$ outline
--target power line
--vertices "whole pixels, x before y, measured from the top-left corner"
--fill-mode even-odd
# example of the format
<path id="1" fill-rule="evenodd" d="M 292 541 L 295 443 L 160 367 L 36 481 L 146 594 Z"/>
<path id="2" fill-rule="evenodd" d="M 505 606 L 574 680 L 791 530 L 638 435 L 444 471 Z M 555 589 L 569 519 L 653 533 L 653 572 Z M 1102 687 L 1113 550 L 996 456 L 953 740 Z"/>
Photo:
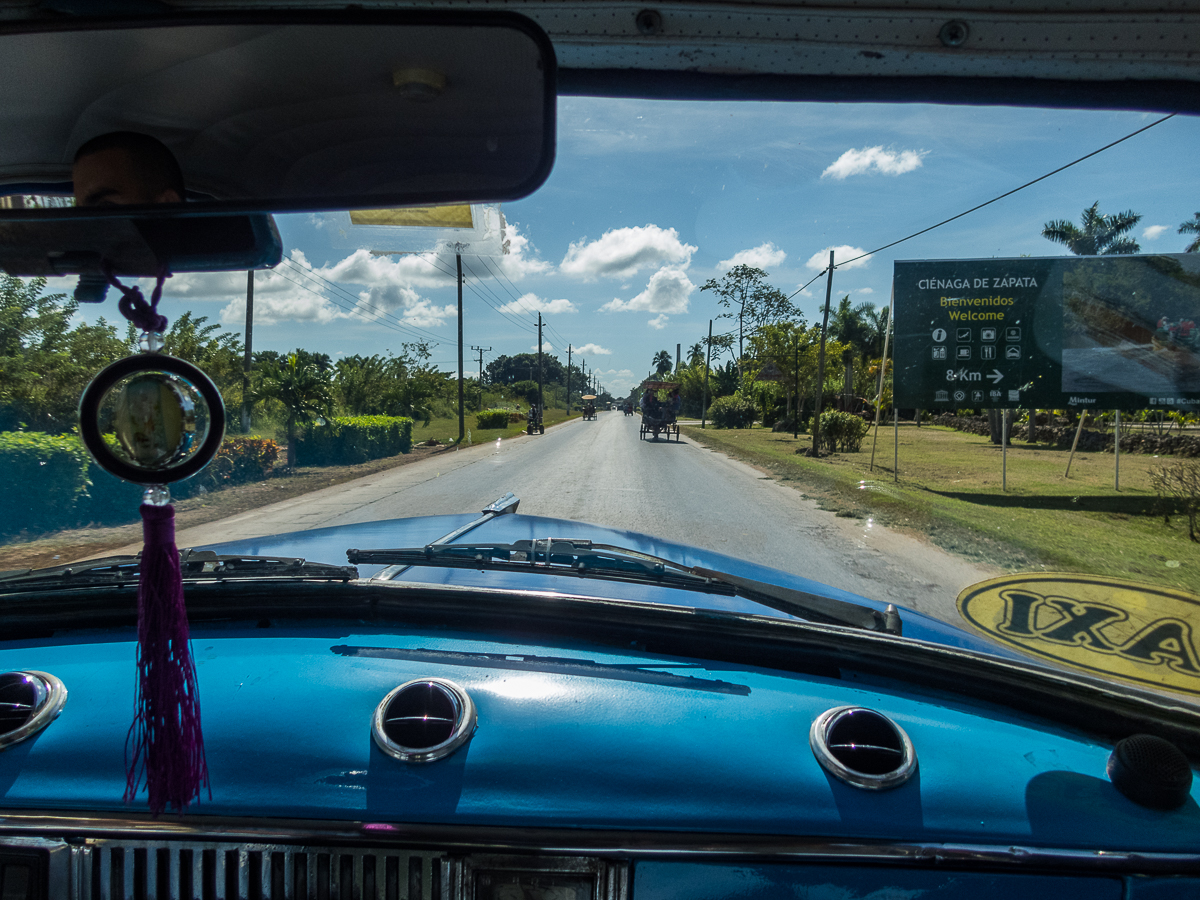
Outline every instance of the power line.
<path id="1" fill-rule="evenodd" d="M 333 303 L 340 308 L 373 324 L 379 324 L 398 333 L 413 336 L 397 325 L 385 319 L 381 320 L 367 314 L 354 306 L 348 306 L 334 298 L 327 297 L 301 282 L 289 277 L 285 272 L 276 269 L 275 272 L 281 277 L 319 298 Z"/>

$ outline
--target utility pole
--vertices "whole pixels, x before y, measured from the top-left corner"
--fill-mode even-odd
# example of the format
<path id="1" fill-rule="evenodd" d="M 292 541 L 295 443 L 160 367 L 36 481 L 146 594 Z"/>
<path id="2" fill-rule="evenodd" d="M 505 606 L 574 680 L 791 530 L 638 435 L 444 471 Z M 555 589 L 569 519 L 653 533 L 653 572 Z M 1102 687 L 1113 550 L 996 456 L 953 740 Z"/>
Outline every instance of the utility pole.
<path id="1" fill-rule="evenodd" d="M 568 415 L 569 416 L 571 405 L 571 363 L 572 345 L 569 343 L 568 350 L 568 359 L 566 387 L 566 407 Z"/>
<path id="2" fill-rule="evenodd" d="M 465 437 L 464 396 L 463 370 L 464 366 L 463 319 L 463 287 L 461 253 L 456 251 L 457 287 L 458 304 L 457 308 L 458 326 L 458 407 L 459 429 L 458 441 L 460 446 Z M 456 250 L 461 250 L 461 246 L 456 244 Z"/>
<path id="3" fill-rule="evenodd" d="M 252 335 L 253 311 L 254 270 L 248 270 L 247 277 L 246 321 L 245 332 L 245 347 L 243 373 L 243 398 L 241 414 L 241 428 L 243 434 L 248 434 L 251 426 L 250 418 L 251 404 L 249 397 L 250 389 L 250 374 L 252 366 Z"/>
<path id="4" fill-rule="evenodd" d="M 540 311 L 538 317 L 538 407 L 539 417 L 544 417 L 543 386 L 543 365 L 542 342 L 542 327 L 543 323 Z"/>
<path id="5" fill-rule="evenodd" d="M 820 419 L 822 407 L 823 383 L 827 327 L 829 317 L 834 266 L 834 251 L 830 250 L 828 270 L 826 303 L 824 309 L 819 349 L 816 398 L 813 425 L 813 442 L 810 455 L 819 458 L 820 434 Z"/>
<path id="6" fill-rule="evenodd" d="M 712 321 L 710 318 L 708 340 L 706 347 L 706 361 L 704 385 L 702 396 L 702 429 L 706 428 L 707 395 L 711 357 Z"/>
<path id="7" fill-rule="evenodd" d="M 493 349 L 490 347 L 485 348 L 472 345 L 472 351 L 479 351 L 479 368 L 478 383 L 480 394 L 480 408 L 482 411 L 483 389 L 482 375 L 483 353 L 485 352 L 489 352 Z"/>

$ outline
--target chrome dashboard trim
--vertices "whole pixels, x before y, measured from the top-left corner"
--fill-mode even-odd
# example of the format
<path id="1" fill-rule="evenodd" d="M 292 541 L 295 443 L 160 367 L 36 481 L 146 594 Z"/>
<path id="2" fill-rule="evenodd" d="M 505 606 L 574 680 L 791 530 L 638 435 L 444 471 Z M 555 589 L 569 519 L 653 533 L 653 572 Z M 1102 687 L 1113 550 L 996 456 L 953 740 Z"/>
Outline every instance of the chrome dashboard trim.
<path id="1" fill-rule="evenodd" d="M 909 867 L 957 866 L 1019 870 L 1052 868 L 1077 872 L 1200 875 L 1200 852 L 1182 853 L 939 842 L 878 841 L 797 836 L 515 828 L 345 821 L 224 819 L 187 816 L 165 822 L 143 817 L 101 817 L 80 813 L 6 811 L 0 815 L 0 845 L 76 847 L 99 837 L 135 841 L 310 845 L 364 848 L 397 848 L 457 855 L 534 853 L 570 857 L 592 856 L 633 861 L 644 859 L 673 860 L 808 862 L 882 864 Z"/>
<path id="2" fill-rule="evenodd" d="M 67 691 L 62 681 L 52 674 L 34 670 L 19 670 L 2 674 L 19 674 L 31 676 L 41 682 L 45 690 L 46 694 L 29 720 L 19 727 L 0 736 L 0 751 L 35 735 L 44 729 L 60 714 L 67 699 Z"/>

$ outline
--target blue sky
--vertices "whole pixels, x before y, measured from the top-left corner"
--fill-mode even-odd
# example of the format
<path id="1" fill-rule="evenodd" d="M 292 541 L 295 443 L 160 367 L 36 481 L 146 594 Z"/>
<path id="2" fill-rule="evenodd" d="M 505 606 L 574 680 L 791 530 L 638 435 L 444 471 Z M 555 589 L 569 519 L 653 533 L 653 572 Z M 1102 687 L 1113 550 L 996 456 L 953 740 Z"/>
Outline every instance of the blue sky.
<path id="1" fill-rule="evenodd" d="M 719 309 L 713 296 L 698 287 L 739 261 L 760 265 L 776 287 L 790 294 L 818 273 L 833 246 L 841 259 L 874 249 L 1018 186 L 1159 118 L 1153 114 L 924 106 L 650 101 L 561 98 L 557 156 L 551 178 L 535 195 L 503 206 L 512 252 L 486 266 L 475 260 L 465 294 L 465 344 L 493 347 L 485 360 L 535 347 L 534 309 L 544 310 L 547 341 L 562 359 L 569 341 L 613 392 L 624 393 L 644 376 L 656 351 L 699 341 Z M 1058 217 L 1078 221 L 1083 209 L 1098 201 L 1102 212 L 1135 211 L 1144 216 L 1133 234 L 1146 252 L 1180 252 L 1189 241 L 1175 230 L 1200 208 L 1200 177 L 1190 155 L 1200 131 L 1196 119 L 1179 116 L 1025 191 L 933 232 L 835 271 L 834 301 L 849 292 L 855 303 L 888 304 L 893 259 L 1058 255 L 1063 249 L 1039 236 L 1044 222 Z M 455 286 L 445 260 L 373 256 L 335 245 L 325 216 L 294 215 L 277 218 L 290 262 L 257 277 L 255 348 L 285 351 L 298 346 L 335 355 L 383 353 L 418 338 L 438 340 L 432 357 L 445 371 L 456 369 Z M 162 309 L 170 318 L 186 307 L 241 332 L 244 315 L 245 274 L 177 276 L 168 283 Z M 794 299 L 810 323 L 819 320 L 824 278 Z"/>

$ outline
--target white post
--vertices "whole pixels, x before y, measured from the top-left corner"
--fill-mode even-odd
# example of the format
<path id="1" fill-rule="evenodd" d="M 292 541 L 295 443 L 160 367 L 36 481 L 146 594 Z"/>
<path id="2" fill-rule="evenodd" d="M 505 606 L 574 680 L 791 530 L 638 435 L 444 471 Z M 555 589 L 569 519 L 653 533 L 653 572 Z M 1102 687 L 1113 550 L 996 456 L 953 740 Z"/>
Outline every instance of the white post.
<path id="1" fill-rule="evenodd" d="M 1001 409 L 1002 421 L 1002 490 L 1006 490 L 1006 463 L 1007 439 L 1008 409 Z"/>

